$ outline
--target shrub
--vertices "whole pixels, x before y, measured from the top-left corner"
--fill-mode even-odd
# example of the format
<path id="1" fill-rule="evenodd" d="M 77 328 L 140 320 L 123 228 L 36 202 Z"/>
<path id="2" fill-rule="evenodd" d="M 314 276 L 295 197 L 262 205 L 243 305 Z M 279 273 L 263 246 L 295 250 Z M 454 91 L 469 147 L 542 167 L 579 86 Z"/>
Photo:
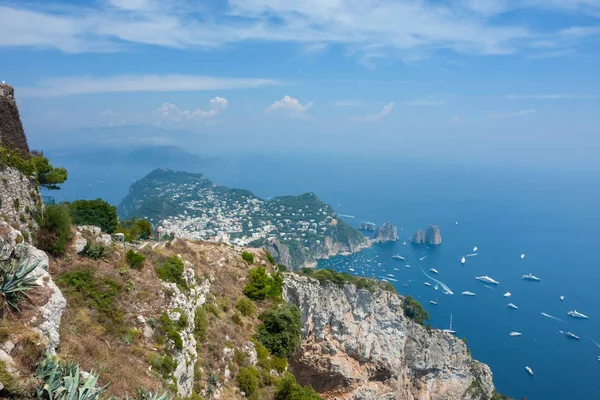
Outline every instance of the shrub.
<path id="1" fill-rule="evenodd" d="M 243 260 L 250 264 L 253 264 L 254 262 L 254 256 L 252 253 L 245 251 L 244 250 L 241 254 Z"/>
<path id="2" fill-rule="evenodd" d="M 256 337 L 271 353 L 279 357 L 287 358 L 290 355 L 295 352 L 300 343 L 301 331 L 301 326 L 300 319 L 301 315 L 300 311 L 297 307 L 286 304 L 274 309 L 270 309 L 260 314 L 259 318 L 262 322 L 258 329 Z"/>
<path id="3" fill-rule="evenodd" d="M 115 231 L 118 225 L 118 219 L 116 207 L 111 205 L 102 199 L 99 198 L 94 200 L 77 200 L 66 204 L 69 208 L 74 224 L 79 225 L 91 225 L 100 227 L 104 231 L 111 233 Z"/>
<path id="4" fill-rule="evenodd" d="M 160 266 L 156 267 L 156 271 L 158 278 L 164 281 L 169 282 L 176 283 L 179 287 L 187 288 L 187 284 L 183 278 L 184 265 L 182 260 L 176 256 L 172 256 Z"/>
<path id="5" fill-rule="evenodd" d="M 273 265 L 276 265 L 276 262 L 273 256 L 268 252 L 266 252 L 266 257 L 269 262 Z"/>
<path id="6" fill-rule="evenodd" d="M 219 318 L 221 314 L 221 313 L 218 307 L 213 303 L 205 303 L 203 307 L 204 307 L 206 311 L 212 313 L 215 317 Z"/>
<path id="7" fill-rule="evenodd" d="M 247 361 L 248 356 L 247 356 L 245 352 L 241 350 L 236 348 L 234 351 L 234 355 L 233 359 L 236 364 L 240 366 L 245 366 Z"/>
<path id="8" fill-rule="evenodd" d="M 248 297 L 255 300 L 262 300 L 268 297 L 271 298 L 277 298 L 281 296 L 283 288 L 283 276 L 279 273 L 275 273 L 274 278 L 268 275 L 265 267 L 259 266 L 254 268 L 249 271 L 248 282 L 243 289 L 243 293 Z"/>
<path id="9" fill-rule="evenodd" d="M 43 218 L 39 221 L 40 228 L 37 237 L 37 247 L 50 253 L 55 256 L 60 256 L 65 253 L 67 245 L 72 240 L 71 225 L 71 219 L 67 210 L 64 206 L 58 205 L 49 205 L 45 210 Z"/>
<path id="10" fill-rule="evenodd" d="M 240 369 L 236 378 L 237 383 L 240 390 L 244 392 L 248 398 L 258 391 L 258 382 L 259 372 L 253 367 L 249 366 L 247 367 L 243 367 Z"/>
<path id="11" fill-rule="evenodd" d="M 429 315 L 427 311 L 423 309 L 422 305 L 418 301 L 414 299 L 409 295 L 403 299 L 402 306 L 406 317 L 413 320 L 422 326 L 426 320 L 429 320 Z"/>
<path id="12" fill-rule="evenodd" d="M 131 218 L 133 219 L 120 221 L 118 227 L 116 231 L 124 234 L 127 241 L 136 240 L 142 238 L 146 239 L 152 236 L 153 230 L 151 223 L 144 219 Z"/>
<path id="13" fill-rule="evenodd" d="M 17 211 L 18 211 L 20 207 L 20 203 L 18 198 L 15 198 L 13 201 L 13 208 Z"/>
<path id="14" fill-rule="evenodd" d="M 277 270 L 280 272 L 284 272 L 288 271 L 288 267 L 282 264 L 278 264 L 277 266 Z"/>
<path id="15" fill-rule="evenodd" d="M 159 329 L 169 340 L 173 341 L 174 347 L 182 351 L 183 347 L 183 342 L 181 336 L 179 332 L 182 328 L 174 323 L 170 318 L 166 312 L 160 316 L 159 321 Z"/>
<path id="16" fill-rule="evenodd" d="M 272 368 L 276 370 L 277 372 L 281 373 L 285 372 L 285 371 L 287 367 L 287 360 L 284 358 L 274 356 L 271 360 L 271 364 Z"/>
<path id="17" fill-rule="evenodd" d="M 242 320 L 240 314 L 238 313 L 234 313 L 231 318 L 232 318 L 232 323 L 233 321 L 236 325 L 240 325 L 242 324 Z"/>
<path id="18" fill-rule="evenodd" d="M 296 380 L 294 376 L 288 373 L 278 386 L 274 399 L 277 400 L 322 400 L 322 398 L 311 388 L 304 387 L 296 383 Z"/>
<path id="19" fill-rule="evenodd" d="M 253 315 L 255 311 L 255 309 L 254 305 L 249 299 L 243 298 L 238 301 L 236 305 L 236 309 L 244 316 L 248 317 Z"/>
<path id="20" fill-rule="evenodd" d="M 126 261 L 129 266 L 134 269 L 141 269 L 145 261 L 145 256 L 134 251 L 135 250 L 129 249 L 126 254 Z"/>
<path id="21" fill-rule="evenodd" d="M 106 247 L 100 244 L 92 244 L 88 241 L 81 253 L 84 256 L 96 260 L 100 259 L 105 257 L 108 252 Z"/>
<path id="22" fill-rule="evenodd" d="M 172 374 L 175 369 L 177 365 L 175 361 L 169 356 L 162 357 L 155 353 L 154 353 L 149 356 L 148 361 L 154 370 L 158 371 L 166 379 Z"/>
<path id="23" fill-rule="evenodd" d="M 194 322 L 194 335 L 196 336 L 197 340 L 201 342 L 205 342 L 207 338 L 207 334 L 208 322 L 206 311 L 203 307 L 199 307 L 195 309 Z"/>

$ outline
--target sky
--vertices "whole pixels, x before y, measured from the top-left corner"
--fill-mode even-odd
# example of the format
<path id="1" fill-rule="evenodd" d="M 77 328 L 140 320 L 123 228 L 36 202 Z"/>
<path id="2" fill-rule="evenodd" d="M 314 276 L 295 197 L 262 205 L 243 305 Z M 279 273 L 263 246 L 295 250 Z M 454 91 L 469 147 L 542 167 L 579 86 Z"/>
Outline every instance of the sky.
<path id="1" fill-rule="evenodd" d="M 174 144 L 196 152 L 218 153 L 256 151 L 400 155 L 484 163 L 554 166 L 581 169 L 599 169 L 600 127 L 600 0 L 232 0 L 76 0 L 0 1 L 0 79 L 14 86 L 26 131 L 33 147 L 75 146 L 85 141 L 102 145 L 110 143 L 129 144 Z"/>

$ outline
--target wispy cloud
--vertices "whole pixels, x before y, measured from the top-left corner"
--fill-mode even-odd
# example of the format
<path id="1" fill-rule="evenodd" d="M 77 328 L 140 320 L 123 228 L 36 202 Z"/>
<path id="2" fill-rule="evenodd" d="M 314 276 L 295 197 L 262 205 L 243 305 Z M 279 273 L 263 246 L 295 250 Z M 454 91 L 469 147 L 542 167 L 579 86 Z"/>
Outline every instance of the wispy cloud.
<path id="1" fill-rule="evenodd" d="M 362 101 L 358 100 L 340 100 L 342 101 L 337 101 L 333 103 L 334 106 L 339 107 L 357 107 L 363 104 Z"/>
<path id="2" fill-rule="evenodd" d="M 431 95 L 425 97 L 421 99 L 416 100 L 407 102 L 404 104 L 411 106 L 421 106 L 425 107 L 434 106 L 438 106 L 447 104 L 447 101 L 441 99 L 437 96 L 435 95 Z"/>
<path id="3" fill-rule="evenodd" d="M 495 119 L 502 118 L 507 118 L 519 116 L 523 116 L 535 113 L 537 111 L 534 109 L 528 109 L 524 110 L 519 110 L 521 111 L 503 113 L 491 114 L 490 113 L 489 118 L 497 118 Z"/>
<path id="4" fill-rule="evenodd" d="M 205 111 L 199 108 L 194 111 L 188 110 L 182 110 L 174 104 L 170 103 L 164 103 L 157 111 L 159 116 L 164 119 L 177 123 L 192 120 L 204 120 L 213 118 L 227 109 L 229 103 L 224 97 L 215 97 L 209 101 L 210 106 L 209 110 Z"/>
<path id="5" fill-rule="evenodd" d="M 255 88 L 263 86 L 281 84 L 281 82 L 271 79 L 247 78 L 227 78 L 190 75 L 124 75 L 105 77 L 63 77 L 44 80 L 32 87 L 18 88 L 19 96 L 30 97 L 50 97 L 87 94 L 119 92 L 154 92 L 177 91 L 205 91 Z"/>
<path id="6" fill-rule="evenodd" d="M 560 100 L 583 99 L 597 99 L 600 97 L 597 95 L 589 95 L 567 94 L 535 94 L 533 95 L 506 95 L 505 98 L 511 100 Z"/>
<path id="7" fill-rule="evenodd" d="M 393 102 L 390 102 L 382 108 L 382 110 L 377 113 L 364 116 L 356 116 L 351 118 L 350 120 L 355 122 L 359 122 L 363 121 L 365 122 L 372 121 L 376 121 L 381 119 L 389 115 L 393 108 L 394 104 Z"/>
<path id="8" fill-rule="evenodd" d="M 286 95 L 280 100 L 278 100 L 265 109 L 265 113 L 270 114 L 278 114 L 295 117 L 300 117 L 305 116 L 305 111 L 313 106 L 313 102 L 309 102 L 304 105 L 300 103 L 299 99 L 295 98 Z"/>

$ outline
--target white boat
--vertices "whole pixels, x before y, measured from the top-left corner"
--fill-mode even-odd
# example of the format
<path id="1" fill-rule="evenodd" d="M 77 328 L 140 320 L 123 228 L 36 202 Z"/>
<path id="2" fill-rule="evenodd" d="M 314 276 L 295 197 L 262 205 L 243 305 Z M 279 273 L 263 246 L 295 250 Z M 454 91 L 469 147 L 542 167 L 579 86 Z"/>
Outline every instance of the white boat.
<path id="1" fill-rule="evenodd" d="M 522 333 L 514 331 L 512 333 L 511 331 L 509 335 L 513 337 L 520 336 L 522 335 Z"/>
<path id="2" fill-rule="evenodd" d="M 392 258 L 398 260 L 405 261 L 405 258 L 403 256 L 399 255 L 393 255 Z"/>
<path id="3" fill-rule="evenodd" d="M 532 370 L 529 366 L 526 366 L 525 368 L 528 373 L 533 376 L 534 374 Z"/>
<path id="4" fill-rule="evenodd" d="M 403 284 L 404 287 L 408 287 L 408 284 Z"/>
<path id="5" fill-rule="evenodd" d="M 576 339 L 576 340 L 580 340 L 580 338 L 574 334 L 570 332 L 566 332 L 565 335 L 566 336 L 569 338 Z"/>
<path id="6" fill-rule="evenodd" d="M 430 286 L 432 285 L 428 282 L 424 282 L 424 285 L 426 286 Z"/>
<path id="7" fill-rule="evenodd" d="M 512 309 L 518 309 L 518 307 L 512 303 L 510 303 L 506 306 Z"/>
<path id="8" fill-rule="evenodd" d="M 453 330 L 452 325 L 452 315 L 451 313 L 450 320 L 450 324 L 449 329 L 443 329 L 442 331 L 444 332 L 453 334 L 456 333 L 456 330 Z M 599 358 L 600 360 L 600 357 Z"/>
<path id="9" fill-rule="evenodd" d="M 458 221 L 455 221 L 455 225 L 458 225 Z"/>
<path id="10" fill-rule="evenodd" d="M 561 295 L 560 298 L 561 301 L 564 301 L 564 296 Z"/>
<path id="11" fill-rule="evenodd" d="M 522 275 L 522 277 L 524 280 L 539 281 L 541 280 L 539 278 L 535 276 L 530 273 L 526 275 Z"/>
<path id="12" fill-rule="evenodd" d="M 525 254 L 521 254 L 520 258 L 523 259 L 525 258 Z"/>
<path id="13" fill-rule="evenodd" d="M 388 277 L 393 277 L 394 275 L 390 273 L 391 274 L 387 274 Z"/>
<path id="14" fill-rule="evenodd" d="M 420 261 L 424 260 L 427 256 L 424 256 L 420 258 Z"/>
<path id="15" fill-rule="evenodd" d="M 405 240 L 403 243 L 403 245 L 406 245 L 407 244 Z"/>
<path id="16" fill-rule="evenodd" d="M 349 271 L 354 272 L 355 272 L 355 269 L 351 268 L 349 268 Z"/>
<path id="17" fill-rule="evenodd" d="M 473 249 L 473 252 L 477 252 L 478 248 L 476 245 Z"/>
<path id="18" fill-rule="evenodd" d="M 435 284 L 434 287 L 435 290 L 438 290 L 439 289 L 439 285 L 437 284 Z"/>
<path id="19" fill-rule="evenodd" d="M 463 256 L 461 259 L 461 264 L 463 264 L 463 266 L 466 262 L 466 258 Z"/>
<path id="20" fill-rule="evenodd" d="M 577 318 L 588 319 L 589 317 L 581 313 L 576 310 L 572 310 L 574 311 L 569 311 L 567 314 L 575 318 Z"/>
<path id="21" fill-rule="evenodd" d="M 399 269 L 397 268 L 393 268 L 394 271 L 399 271 Z"/>
<path id="22" fill-rule="evenodd" d="M 510 297 L 511 295 L 511 293 L 509 292 L 507 292 L 502 296 L 506 297 Z"/>
<path id="23" fill-rule="evenodd" d="M 406 269 L 407 268 L 411 268 L 411 266 L 409 264 L 405 264 Z"/>
<path id="24" fill-rule="evenodd" d="M 437 274 L 439 273 L 436 269 L 432 268 L 428 270 L 430 271 Z"/>
<path id="25" fill-rule="evenodd" d="M 478 276 L 480 277 L 475 277 L 475 279 L 488 283 L 495 284 L 499 284 L 499 282 L 493 279 L 488 276 Z"/>
<path id="26" fill-rule="evenodd" d="M 436 301 L 430 300 L 430 303 L 434 305 L 438 305 L 437 299 Z"/>
<path id="27" fill-rule="evenodd" d="M 598 360 L 600 363 L 600 356 L 598 356 Z"/>
<path id="28" fill-rule="evenodd" d="M 476 294 L 472 292 L 468 291 L 464 291 L 463 290 L 462 295 L 469 296 L 475 296 Z"/>

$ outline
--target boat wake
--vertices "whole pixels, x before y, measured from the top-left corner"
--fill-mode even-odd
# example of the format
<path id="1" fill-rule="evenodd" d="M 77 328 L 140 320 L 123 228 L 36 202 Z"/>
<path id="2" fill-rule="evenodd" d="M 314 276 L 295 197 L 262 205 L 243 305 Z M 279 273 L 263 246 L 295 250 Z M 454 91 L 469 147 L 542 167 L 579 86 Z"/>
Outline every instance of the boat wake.
<path id="1" fill-rule="evenodd" d="M 452 295 L 454 294 L 450 288 L 447 285 L 440 281 L 430 276 L 421 268 L 421 270 L 426 277 L 439 284 L 444 294 Z"/>
<path id="2" fill-rule="evenodd" d="M 479 255 L 476 253 L 471 253 L 473 254 L 467 254 L 466 257 L 471 257 Z"/>
<path id="3" fill-rule="evenodd" d="M 545 317 L 553 319 L 564 323 L 569 323 L 561 319 L 550 315 L 544 312 L 542 312 L 541 315 Z"/>
<path id="4" fill-rule="evenodd" d="M 600 344 L 593 339 L 590 338 L 591 341 L 599 348 L 600 348 Z"/>
<path id="5" fill-rule="evenodd" d="M 342 214 L 338 214 L 339 216 L 349 218 L 354 219 L 357 217 L 350 215 Z"/>
<path id="6" fill-rule="evenodd" d="M 378 277 L 379 279 L 389 281 L 398 282 L 398 280 L 391 277 L 379 276 Z"/>
<path id="7" fill-rule="evenodd" d="M 497 289 L 488 285 L 484 285 L 486 288 L 494 290 L 498 290 Z"/>

